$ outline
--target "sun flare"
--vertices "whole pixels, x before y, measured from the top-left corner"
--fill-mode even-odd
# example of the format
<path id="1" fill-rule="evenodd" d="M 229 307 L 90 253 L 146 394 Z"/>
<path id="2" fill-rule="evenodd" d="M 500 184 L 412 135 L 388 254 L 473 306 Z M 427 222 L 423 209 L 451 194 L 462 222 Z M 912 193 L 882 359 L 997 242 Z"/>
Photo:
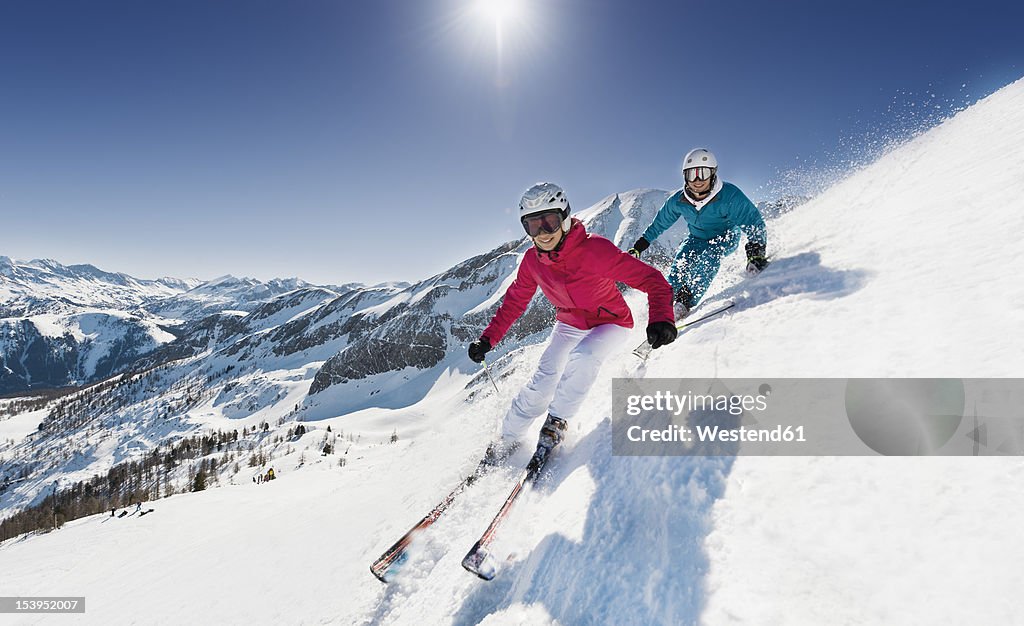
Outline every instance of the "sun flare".
<path id="1" fill-rule="evenodd" d="M 485 19 L 493 22 L 500 27 L 507 22 L 520 17 L 523 9 L 521 0 L 476 0 L 476 11 Z"/>

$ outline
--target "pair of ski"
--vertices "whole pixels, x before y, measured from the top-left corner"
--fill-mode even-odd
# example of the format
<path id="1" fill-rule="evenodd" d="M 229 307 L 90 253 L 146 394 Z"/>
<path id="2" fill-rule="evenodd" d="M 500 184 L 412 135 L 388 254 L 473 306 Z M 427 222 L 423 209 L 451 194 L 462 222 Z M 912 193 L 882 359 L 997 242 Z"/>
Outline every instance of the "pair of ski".
<path id="1" fill-rule="evenodd" d="M 539 445 L 535 452 L 499 511 L 483 534 L 462 560 L 462 566 L 468 571 L 485 580 L 492 580 L 497 572 L 496 561 L 489 550 L 499 526 L 506 518 L 515 502 L 528 485 L 532 485 L 543 470 L 550 450 Z M 450 506 L 459 495 L 492 467 L 482 462 L 475 471 L 459 483 L 441 502 L 377 559 L 370 567 L 371 573 L 381 581 L 387 583 L 392 575 L 408 556 L 408 549 L 417 534 L 432 525 Z"/>

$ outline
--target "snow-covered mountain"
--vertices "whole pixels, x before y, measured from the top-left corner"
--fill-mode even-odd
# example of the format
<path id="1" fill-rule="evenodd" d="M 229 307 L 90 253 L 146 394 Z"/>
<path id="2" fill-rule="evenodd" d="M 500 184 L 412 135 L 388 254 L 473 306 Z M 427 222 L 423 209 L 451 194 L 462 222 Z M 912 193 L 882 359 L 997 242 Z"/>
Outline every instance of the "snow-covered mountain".
<path id="1" fill-rule="evenodd" d="M 107 272 L 90 265 L 65 266 L 53 260 L 16 261 L 0 256 L 0 394 L 89 384 L 115 374 L 158 362 L 164 353 L 149 354 L 194 329 L 213 327 L 221 315 L 230 320 L 242 316 L 280 296 L 300 289 L 325 290 L 351 290 L 362 286 L 319 288 L 296 278 L 265 281 L 225 276 L 210 281 L 164 278 L 157 280 L 137 279 L 122 273 Z M 182 351 L 179 346 L 170 350 L 171 354 Z M 144 362 L 137 362 L 145 355 L 150 355 Z"/>
<path id="2" fill-rule="evenodd" d="M 77 265 L 65 266 L 55 261 L 47 259 L 20 262 L 0 255 L 0 317 L 6 318 L 44 313 L 54 314 L 86 308 L 130 311 L 151 300 L 173 296 L 201 285 L 202 281 L 191 279 L 182 280 L 169 278 L 154 280 L 137 279 L 125 274 L 107 272 L 90 265 Z"/>
<path id="3" fill-rule="evenodd" d="M 197 285 L 185 291 L 163 298 L 148 300 L 143 307 L 149 312 L 165 318 L 180 320 L 195 320 L 224 311 L 249 311 L 277 296 L 302 288 L 313 287 L 308 283 L 297 278 L 285 279 L 275 279 L 267 282 L 263 282 L 250 278 L 237 278 L 229 274 Z"/>
<path id="4" fill-rule="evenodd" d="M 35 388 L 55 388 L 76 385 L 105 378 L 132 365 L 139 357 L 176 338 L 155 322 L 115 310 L 93 310 L 82 308 L 80 312 L 60 314 L 42 313 L 26 317 L 0 319 L 0 394 L 22 391 Z"/>
<path id="5" fill-rule="evenodd" d="M 256 306 L 194 319 L 147 369 L 36 407 L 0 401 L 0 511 L 7 517 L 56 489 L 98 496 L 144 497 L 154 514 L 111 519 L 109 514 L 81 517 L 55 532 L 0 543 L 9 595 L 53 595 L 54 588 L 89 597 L 88 621 L 465 624 L 1014 623 L 1021 612 L 1024 511 L 1012 505 L 1024 496 L 1024 463 L 1015 458 L 612 457 L 609 425 L 611 376 L 638 373 L 630 348 L 641 341 L 646 317 L 641 294 L 626 292 L 639 324 L 621 354 L 610 359 L 543 482 L 519 504 L 495 548 L 504 558 L 497 580 L 485 584 L 463 571 L 458 562 L 508 493 L 510 476 L 499 473 L 477 483 L 418 543 L 397 582 L 382 587 L 367 571 L 368 564 L 432 506 L 472 467 L 506 408 L 537 362 L 550 313 L 538 299 L 489 364 L 495 385 L 464 355 L 464 347 L 485 325 L 525 248 L 515 240 L 414 285 L 337 288 L 301 287 Z M 739 304 L 726 316 L 688 331 L 675 345 L 651 354 L 647 377 L 1013 377 L 1024 364 L 1015 338 L 1024 332 L 1024 285 L 1014 275 L 1024 214 L 1015 207 L 1024 187 L 1024 88 L 1023 80 L 1005 88 L 771 221 L 768 247 L 774 262 L 756 282 L 741 280 L 742 259 L 729 258 L 707 299 L 736 298 Z M 644 190 L 613 195 L 579 214 L 589 228 L 624 245 L 637 236 L 669 192 Z M 662 265 L 684 234 L 677 226 L 644 257 Z M 272 465 L 279 478 L 264 486 L 250 480 Z M 221 488 L 182 494 L 200 484 Z"/>

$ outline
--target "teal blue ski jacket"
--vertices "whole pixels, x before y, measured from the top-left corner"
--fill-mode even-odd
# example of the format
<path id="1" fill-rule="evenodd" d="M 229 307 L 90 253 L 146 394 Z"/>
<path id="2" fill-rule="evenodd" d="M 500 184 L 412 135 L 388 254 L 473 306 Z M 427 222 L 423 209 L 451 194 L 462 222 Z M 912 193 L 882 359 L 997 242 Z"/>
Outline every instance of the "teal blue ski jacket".
<path id="1" fill-rule="evenodd" d="M 686 221 L 691 236 L 707 241 L 723 235 L 737 227 L 741 229 L 750 242 L 766 245 L 766 232 L 763 217 L 755 205 L 733 184 L 725 182 L 717 195 L 699 211 L 688 200 L 682 190 L 677 191 L 664 203 L 651 224 L 642 235 L 648 242 L 652 242 L 681 217 Z"/>

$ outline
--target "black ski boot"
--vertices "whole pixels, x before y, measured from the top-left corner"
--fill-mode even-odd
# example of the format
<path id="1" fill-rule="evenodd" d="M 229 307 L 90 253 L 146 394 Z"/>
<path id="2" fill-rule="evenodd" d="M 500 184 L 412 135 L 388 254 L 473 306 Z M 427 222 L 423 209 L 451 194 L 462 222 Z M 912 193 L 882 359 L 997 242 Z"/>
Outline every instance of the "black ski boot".
<path id="1" fill-rule="evenodd" d="M 541 429 L 538 444 L 538 448 L 543 448 L 549 452 L 564 439 L 564 435 L 567 427 L 567 422 L 560 418 L 549 414 L 544 424 Z"/>

